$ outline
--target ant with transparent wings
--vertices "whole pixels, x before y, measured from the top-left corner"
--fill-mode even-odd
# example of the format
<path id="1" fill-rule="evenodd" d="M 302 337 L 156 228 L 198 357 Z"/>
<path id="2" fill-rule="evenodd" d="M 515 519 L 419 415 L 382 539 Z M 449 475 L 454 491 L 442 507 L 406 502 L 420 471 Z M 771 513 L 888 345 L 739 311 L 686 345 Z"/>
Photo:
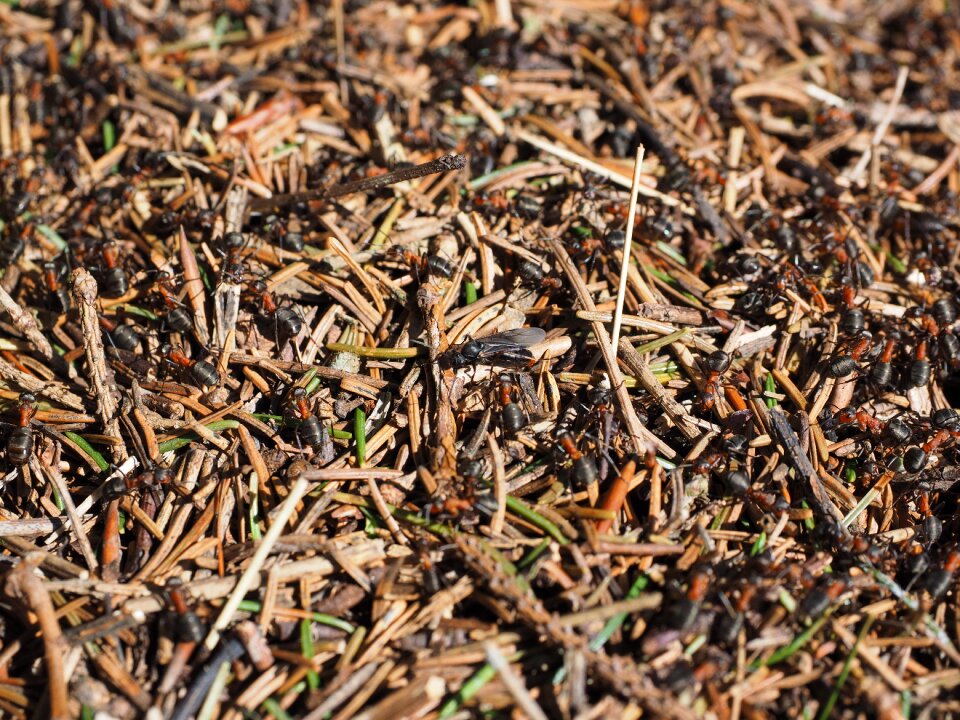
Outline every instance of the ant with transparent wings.
<path id="1" fill-rule="evenodd" d="M 449 349 L 439 357 L 441 363 L 455 369 L 481 364 L 508 367 L 531 367 L 537 360 L 528 348 L 545 340 L 546 332 L 541 328 L 520 328 L 497 333 L 481 338 L 470 339 Z"/>

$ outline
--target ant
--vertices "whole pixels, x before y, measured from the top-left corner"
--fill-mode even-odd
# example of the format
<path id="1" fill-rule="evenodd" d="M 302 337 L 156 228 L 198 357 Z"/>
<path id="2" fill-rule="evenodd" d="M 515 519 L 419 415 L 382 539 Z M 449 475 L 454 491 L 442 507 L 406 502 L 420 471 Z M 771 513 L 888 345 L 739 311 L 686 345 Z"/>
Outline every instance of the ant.
<path id="1" fill-rule="evenodd" d="M 732 360 L 730 355 L 722 350 L 716 350 L 707 356 L 705 363 L 708 373 L 704 380 L 703 389 L 697 400 L 698 409 L 704 413 L 711 411 L 716 403 L 716 397 L 719 392 L 720 380 L 724 373 L 729 369 Z"/>
<path id="2" fill-rule="evenodd" d="M 741 484 L 739 475 L 746 475 L 738 470 L 731 461 L 731 456 L 736 455 L 741 456 L 746 453 L 748 446 L 747 438 L 743 435 L 737 434 L 730 434 L 723 437 L 720 442 L 720 447 L 704 451 L 697 459 L 692 468 L 694 474 L 706 476 L 712 471 L 716 471 L 722 467 L 726 466 L 731 469 L 724 477 L 724 484 L 733 491 L 732 485 L 737 487 Z M 747 488 L 743 488 L 742 492 L 735 494 L 743 494 Z"/>
<path id="3" fill-rule="evenodd" d="M 519 394 L 519 389 L 508 375 L 501 375 L 498 382 L 499 396 L 501 411 L 501 420 L 506 431 L 515 434 L 527 425 L 527 418 L 523 408 L 516 399 Z"/>
<path id="4" fill-rule="evenodd" d="M 166 324 L 176 332 L 185 333 L 191 330 L 194 324 L 192 315 L 175 296 L 176 292 L 172 285 L 172 274 L 162 270 L 158 275 L 154 288 L 160 296 L 163 303 L 167 310 L 165 317 Z"/>
<path id="5" fill-rule="evenodd" d="M 941 567 L 935 569 L 928 574 L 925 579 L 924 586 L 928 593 L 934 598 L 938 598 L 946 593 L 953 582 L 955 574 L 960 567 L 960 550 L 955 548 L 949 551 L 943 561 Z"/>
<path id="6" fill-rule="evenodd" d="M 719 279 L 742 278 L 746 278 L 754 276 L 762 270 L 762 264 L 758 255 L 747 253 L 749 252 L 738 252 L 727 259 L 716 269 L 716 275 Z"/>
<path id="7" fill-rule="evenodd" d="M 115 298 L 125 295 L 129 289 L 129 282 L 126 272 L 120 264 L 119 253 L 116 243 L 111 240 L 100 243 L 98 249 L 105 269 L 101 271 L 100 280 L 101 287 L 100 292 L 104 297 Z"/>
<path id="8" fill-rule="evenodd" d="M 876 385 L 883 387 L 890 385 L 893 378 L 893 367 L 891 363 L 899 338 L 897 335 L 892 334 L 885 339 L 883 347 L 880 354 L 871 371 L 871 378 Z"/>
<path id="9" fill-rule="evenodd" d="M 459 487 L 456 494 L 447 492 L 424 506 L 422 511 L 427 520 L 433 517 L 442 517 L 459 518 L 478 504 L 476 489 L 480 482 L 482 471 L 482 463 L 477 460 L 470 460 L 461 462 L 459 468 L 461 477 L 458 483 Z"/>
<path id="10" fill-rule="evenodd" d="M 36 396 L 26 391 L 19 396 L 18 415 L 18 422 L 9 436 L 6 443 L 7 458 L 16 465 L 21 466 L 27 464 L 33 449 L 34 439 L 34 433 L 31 422 L 36 410 Z"/>
<path id="11" fill-rule="evenodd" d="M 674 239 L 677 234 L 677 230 L 675 225 L 667 215 L 659 214 L 643 217 L 641 224 L 641 229 L 645 237 L 666 243 Z"/>
<path id="12" fill-rule="evenodd" d="M 435 562 L 431 556 L 430 547 L 426 540 L 418 537 L 413 540 L 414 548 L 419 559 L 423 575 L 424 590 L 428 598 L 438 593 L 443 588 L 443 584 Z"/>
<path id="13" fill-rule="evenodd" d="M 855 424 L 863 431 L 868 431 L 873 435 L 878 436 L 882 434 L 885 428 L 885 423 L 884 423 L 863 410 L 842 409 L 837 412 L 835 416 L 837 422 L 840 426 Z"/>
<path id="14" fill-rule="evenodd" d="M 277 338 L 295 338 L 303 328 L 303 321 L 296 311 L 289 307 L 278 306 L 267 288 L 267 284 L 260 279 L 249 284 L 250 292 L 259 302 L 262 309 L 275 325 L 276 334 Z"/>
<path id="15" fill-rule="evenodd" d="M 176 637 L 178 642 L 196 644 L 203 640 L 206 634 L 206 628 L 196 613 L 190 610 L 183 593 L 183 583 L 178 579 L 170 579 L 167 584 L 167 594 L 177 616 L 176 629 Z"/>
<path id="16" fill-rule="evenodd" d="M 117 348 L 131 352 L 136 351 L 140 346 L 142 341 L 141 337 L 131 325 L 119 323 L 103 315 L 99 315 L 99 323 L 101 327 L 107 335 L 111 343 Z"/>
<path id="17" fill-rule="evenodd" d="M 131 493 L 148 489 L 154 489 L 162 485 L 172 483 L 174 476 L 173 470 L 161 467 L 155 467 L 135 475 L 124 477 L 116 477 L 106 483 L 103 490 L 103 497 L 108 500 L 113 500 Z"/>
<path id="18" fill-rule="evenodd" d="M 858 362 L 871 348 L 871 339 L 869 334 L 863 334 L 857 340 L 848 350 L 847 354 L 840 354 L 835 356 L 828 361 L 825 368 L 825 373 L 830 377 L 839 379 L 851 374 L 859 368 Z"/>
<path id="19" fill-rule="evenodd" d="M 809 591 L 800 604 L 799 608 L 800 614 L 809 618 L 817 618 L 825 613 L 831 605 L 837 601 L 842 595 L 850 589 L 850 585 L 845 578 L 830 579 Z"/>
<path id="20" fill-rule="evenodd" d="M 932 367 L 930 362 L 927 357 L 927 338 L 922 338 L 918 341 L 914 351 L 914 358 L 908 369 L 903 382 L 906 389 L 917 387 L 922 387 L 928 384 L 931 377 Z"/>
<path id="21" fill-rule="evenodd" d="M 542 328 L 532 327 L 524 327 L 497 333 L 480 338 L 474 338 L 447 350 L 441 358 L 443 363 L 454 369 L 480 364 L 520 367 L 532 367 L 536 362 L 536 357 L 527 349 L 542 342 L 547 334 Z"/>
<path id="22" fill-rule="evenodd" d="M 572 462 L 572 475 L 575 482 L 581 486 L 586 486 L 598 480 L 599 473 L 596 462 L 592 455 L 583 454 L 578 448 L 573 433 L 564 430 L 557 438 L 558 445 Z"/>
<path id="23" fill-rule="evenodd" d="M 542 266 L 538 263 L 528 260 L 523 260 L 517 268 L 517 276 L 522 284 L 539 289 L 548 290 L 546 289 L 556 290 L 562 288 L 562 281 L 556 277 L 548 276 Z"/>
<path id="24" fill-rule="evenodd" d="M 723 594 L 719 595 L 728 612 L 717 618 L 712 627 L 711 637 L 716 642 L 729 644 L 735 642 L 737 637 L 744 625 L 745 616 L 758 590 L 757 584 L 749 582 L 744 582 L 741 587 L 737 600 L 732 606 Z"/>
<path id="25" fill-rule="evenodd" d="M 855 306 L 857 292 L 855 288 L 849 285 L 842 285 L 840 299 L 845 309 L 841 315 L 839 326 L 841 331 L 846 335 L 853 338 L 860 336 L 864 331 L 866 327 L 866 315 L 863 309 Z"/>
<path id="26" fill-rule="evenodd" d="M 666 622 L 669 626 L 681 632 L 689 630 L 696 620 L 703 602 L 706 598 L 710 585 L 710 575 L 706 569 L 701 568 L 694 571 L 688 583 L 686 593 L 673 604 L 668 610 L 668 615 Z"/>
<path id="27" fill-rule="evenodd" d="M 419 277 L 428 276 L 435 276 L 450 280 L 457 269 L 453 263 L 439 255 L 433 254 L 422 256 L 408 250 L 397 248 L 392 250 L 402 262 L 408 265 Z"/>
<path id="28" fill-rule="evenodd" d="M 7 267 L 15 264 L 25 250 L 27 241 L 32 234 L 34 227 L 32 223 L 28 223 L 21 225 L 19 221 L 7 221 L 0 232 L 0 267 Z"/>
<path id="29" fill-rule="evenodd" d="M 221 264 L 219 282 L 237 285 L 242 284 L 246 271 L 246 265 L 242 253 L 246 244 L 242 233 L 233 231 L 225 234 L 221 240 L 226 252 L 224 259 Z"/>
<path id="30" fill-rule="evenodd" d="M 796 245 L 796 235 L 792 226 L 779 215 L 770 210 L 765 210 L 759 204 L 755 203 L 747 211 L 745 217 L 745 229 L 750 232 L 760 229 L 766 238 L 773 242 L 777 247 L 785 251 L 792 251 Z"/>
<path id="31" fill-rule="evenodd" d="M 302 253 L 305 246 L 304 234 L 298 229 L 292 229 L 279 222 L 273 223 L 272 232 L 273 244 L 285 250 L 297 253 Z M 293 227 L 297 228 L 301 227 L 296 217 L 292 217 L 290 223 Z"/>
<path id="32" fill-rule="evenodd" d="M 924 540 L 931 545 L 936 544 L 942 535 L 943 525 L 939 518 L 933 513 L 930 502 L 930 492 L 926 490 L 920 490 L 917 505 L 919 511 L 923 517 L 921 534 Z"/>
<path id="33" fill-rule="evenodd" d="M 470 206 L 488 218 L 495 218 L 507 212 L 511 206 L 511 201 L 503 191 L 496 190 L 489 192 L 480 192 L 475 195 L 470 202 Z"/>
<path id="34" fill-rule="evenodd" d="M 48 296 L 48 307 L 57 314 L 65 314 L 69 312 L 71 305 L 71 299 L 70 294 L 63 281 L 67 270 L 66 264 L 58 259 L 43 262 L 43 275 L 44 283 Z"/>
<path id="35" fill-rule="evenodd" d="M 220 376 L 213 364 L 203 360 L 195 360 L 188 357 L 184 354 L 181 348 L 175 348 L 169 344 L 165 344 L 160 349 L 160 353 L 171 363 L 189 371 L 193 379 L 201 386 L 217 386 L 220 381 Z"/>
<path id="36" fill-rule="evenodd" d="M 938 429 L 920 448 L 927 454 L 935 452 L 949 441 L 960 437 L 960 418 L 952 408 L 937 410 L 931 417 L 932 425 Z"/>
<path id="37" fill-rule="evenodd" d="M 297 386 L 292 389 L 289 396 L 289 400 L 294 417 L 301 422 L 297 428 L 297 435 L 305 443 L 316 451 L 321 448 L 328 437 L 327 432 L 311 409 L 308 399 L 306 388 Z"/>
<path id="38" fill-rule="evenodd" d="M 435 254 L 428 255 L 427 257 L 415 256 L 411 257 L 411 253 L 404 253 L 404 258 L 411 266 L 416 268 L 421 272 L 435 275 L 447 279 L 451 279 L 456 269 L 453 263 L 439 255 Z"/>

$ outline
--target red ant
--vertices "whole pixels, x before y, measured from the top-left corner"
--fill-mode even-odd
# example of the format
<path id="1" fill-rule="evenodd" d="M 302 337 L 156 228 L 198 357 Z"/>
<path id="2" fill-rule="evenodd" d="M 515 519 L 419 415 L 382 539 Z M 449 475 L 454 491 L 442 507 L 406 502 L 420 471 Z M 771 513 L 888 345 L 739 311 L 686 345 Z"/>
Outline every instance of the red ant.
<path id="1" fill-rule="evenodd" d="M 456 270 L 455 265 L 448 260 L 436 254 L 422 256 L 407 250 L 401 250 L 400 253 L 403 262 L 409 265 L 412 270 L 421 276 L 433 275 L 447 279 L 452 278 Z"/>
<path id="2" fill-rule="evenodd" d="M 219 384 L 220 376 L 213 364 L 203 360 L 195 360 L 186 356 L 181 349 L 172 347 L 168 344 L 160 347 L 160 352 L 168 361 L 189 371 L 193 379 L 202 386 L 215 386 Z"/>
<path id="3" fill-rule="evenodd" d="M 960 551 L 953 549 L 947 555 L 941 568 L 936 569 L 930 572 L 927 576 L 924 585 L 927 590 L 932 597 L 937 598 L 944 594 L 949 588 L 953 581 L 955 574 L 960 567 Z"/>
<path id="4" fill-rule="evenodd" d="M 861 430 L 868 431 L 874 435 L 881 435 L 885 427 L 885 423 L 877 419 L 865 411 L 861 410 L 844 409 L 839 411 L 836 416 L 837 422 L 843 425 L 856 423 Z"/>
<path id="5" fill-rule="evenodd" d="M 867 352 L 871 347 L 871 339 L 869 335 L 862 335 L 849 350 L 847 354 L 840 354 L 830 359 L 827 364 L 825 370 L 826 374 L 835 378 L 843 378 L 855 371 L 858 367 L 858 362 Z"/>
<path id="6" fill-rule="evenodd" d="M 912 362 L 908 372 L 908 378 L 909 387 L 919 387 L 927 385 L 930 380 L 932 367 L 930 362 L 927 358 L 927 339 L 921 339 L 918 343 L 914 353 L 914 361 Z"/>
<path id="7" fill-rule="evenodd" d="M 508 432 L 515 433 L 522 429 L 527 423 L 527 418 L 522 407 L 515 399 L 518 389 L 509 376 L 501 376 L 499 380 L 499 396 L 501 412 L 501 419 L 504 429 Z"/>
<path id="8" fill-rule="evenodd" d="M 479 482 L 479 478 L 482 468 L 481 462 L 471 460 L 461 464 L 460 470 L 462 478 L 458 495 L 448 494 L 444 497 L 439 497 L 424 506 L 422 511 L 427 519 L 439 515 L 454 518 L 458 518 L 477 504 L 476 488 Z"/>
<path id="9" fill-rule="evenodd" d="M 694 571 L 687 587 L 685 595 L 672 606 L 669 612 L 668 624 L 681 632 L 688 630 L 693 624 L 696 619 L 703 602 L 706 598 L 710 585 L 710 575 L 706 570 L 701 568 Z"/>
<path id="10" fill-rule="evenodd" d="M 105 485 L 103 493 L 106 499 L 111 500 L 136 491 L 171 483 L 174 473 L 170 468 L 155 467 L 151 469 L 129 477 L 117 477 L 111 480 Z"/>
<path id="11" fill-rule="evenodd" d="M 114 298 L 124 296 L 129 288 L 129 282 L 126 272 L 120 264 L 119 252 L 114 241 L 108 241 L 101 244 L 99 250 L 105 269 L 101 276 L 101 294 L 106 297 Z"/>
<path id="12" fill-rule="evenodd" d="M 64 285 L 63 280 L 67 268 L 55 259 L 44 263 L 43 272 L 44 281 L 50 300 L 50 308 L 63 315 L 69 311 L 71 303 L 70 293 Z"/>
<path id="13" fill-rule="evenodd" d="M 731 606 L 722 594 L 721 597 L 729 612 L 720 616 L 715 623 L 711 635 L 716 642 L 731 643 L 735 641 L 744 623 L 744 617 L 750 606 L 758 590 L 757 584 L 746 582 L 741 586 L 736 603 Z"/>
<path id="14" fill-rule="evenodd" d="M 719 380 L 729 368 L 732 360 L 729 354 L 721 350 L 717 350 L 708 355 L 705 362 L 708 372 L 704 382 L 703 389 L 698 399 L 698 407 L 702 413 L 708 412 L 713 409 L 719 389 Z"/>
<path id="15" fill-rule="evenodd" d="M 251 292 L 258 300 L 264 312 L 275 324 L 278 337 L 286 338 L 296 338 L 303 326 L 303 321 L 296 311 L 289 307 L 279 306 L 267 288 L 267 284 L 260 279 L 249 284 L 249 288 Z"/>
<path id="16" fill-rule="evenodd" d="M 871 370 L 871 379 L 878 385 L 882 387 L 890 384 L 893 378 L 893 367 L 891 362 L 897 343 L 897 338 L 891 336 L 886 338 L 881 354 Z"/>
<path id="17" fill-rule="evenodd" d="M 154 288 L 161 297 L 163 303 L 167 309 L 165 319 L 168 326 L 175 331 L 183 333 L 187 332 L 193 328 L 193 318 L 189 311 L 185 308 L 175 296 L 175 292 L 171 284 L 172 276 L 166 272 L 161 272 L 158 277 Z"/>
<path id="18" fill-rule="evenodd" d="M 7 457 L 14 465 L 25 465 L 29 460 L 33 447 L 34 436 L 31 422 L 36 412 L 35 404 L 37 398 L 31 393 L 22 393 L 19 398 L 18 415 L 18 422 L 8 438 L 6 444 Z"/>
<path id="19" fill-rule="evenodd" d="M 582 453 L 577 447 L 573 434 L 569 432 L 563 432 L 557 439 L 560 446 L 572 462 L 574 480 L 579 484 L 585 486 L 595 481 L 598 476 L 598 468 L 593 457 Z"/>

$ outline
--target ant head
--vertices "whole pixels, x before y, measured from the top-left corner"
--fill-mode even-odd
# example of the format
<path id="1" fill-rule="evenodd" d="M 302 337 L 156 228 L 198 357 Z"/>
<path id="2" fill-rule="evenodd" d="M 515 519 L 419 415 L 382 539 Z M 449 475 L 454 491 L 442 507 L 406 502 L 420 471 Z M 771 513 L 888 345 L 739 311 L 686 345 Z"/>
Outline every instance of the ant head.
<path id="1" fill-rule="evenodd" d="M 267 294 L 267 283 L 261 279 L 257 279 L 248 283 L 251 290 L 259 294 Z"/>
<path id="2" fill-rule="evenodd" d="M 178 577 L 172 577 L 168 579 L 167 578 L 165 587 L 170 591 L 179 592 L 183 588 L 184 584 L 182 578 Z"/>
<path id="3" fill-rule="evenodd" d="M 613 393 L 608 381 L 604 381 L 603 383 L 587 388 L 587 400 L 592 405 L 602 405 L 610 402 Z"/>
<path id="4" fill-rule="evenodd" d="M 467 478 L 477 478 L 483 475 L 484 465 L 482 461 L 478 459 L 472 459 L 468 460 L 464 459 L 459 462 L 459 470 L 462 475 Z"/>
<path id="5" fill-rule="evenodd" d="M 99 187 L 93 193 L 92 198 L 98 205 L 105 206 L 109 206 L 112 202 L 114 198 L 114 192 L 112 187 Z"/>
<path id="6" fill-rule="evenodd" d="M 174 474 L 172 468 L 160 467 L 156 467 L 154 470 L 154 478 L 157 483 L 160 484 L 166 483 L 172 480 Z"/>
<path id="7" fill-rule="evenodd" d="M 173 346 L 169 343 L 165 343 L 160 346 L 159 351 L 162 355 L 169 355 L 173 350 Z"/>
<path id="8" fill-rule="evenodd" d="M 721 373 L 726 371 L 730 366 L 732 360 L 731 355 L 721 350 L 716 350 L 708 355 L 705 362 L 708 369 L 713 372 L 717 372 Z"/>
<path id="9" fill-rule="evenodd" d="M 34 394 L 29 392 L 25 392 L 20 394 L 19 401 L 21 404 L 32 405 L 36 403 L 36 398 Z"/>
<path id="10" fill-rule="evenodd" d="M 223 242 L 225 247 L 229 249 L 236 249 L 241 248 L 246 244 L 243 235 L 239 232 L 233 231 L 226 233 L 223 237 Z"/>
<path id="11" fill-rule="evenodd" d="M 294 399 L 298 399 L 305 398 L 307 395 L 306 388 L 297 386 L 299 387 L 294 387 L 291 391 L 291 395 Z"/>

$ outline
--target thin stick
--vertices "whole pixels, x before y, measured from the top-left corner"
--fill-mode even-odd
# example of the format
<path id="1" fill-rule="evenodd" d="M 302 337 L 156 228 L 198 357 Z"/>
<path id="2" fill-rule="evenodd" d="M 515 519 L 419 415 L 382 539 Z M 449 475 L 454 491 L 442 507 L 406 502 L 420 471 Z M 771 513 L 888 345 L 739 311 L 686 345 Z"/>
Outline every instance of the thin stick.
<path id="1" fill-rule="evenodd" d="M 120 441 L 110 446 L 110 450 L 114 463 L 119 465 L 126 460 L 129 455 L 120 431 L 118 416 L 119 404 L 119 393 L 112 369 L 106 363 L 96 304 L 98 293 L 97 282 L 85 268 L 79 268 L 72 273 L 73 293 L 78 305 L 81 327 L 83 332 L 88 371 L 96 396 L 98 413 L 104 428 L 104 434 Z"/>
<path id="2" fill-rule="evenodd" d="M 618 351 L 624 305 L 635 223 L 641 174 L 641 168 L 645 150 L 643 145 L 639 145 L 637 149 L 629 205 L 625 240 L 621 258 L 621 269 L 613 324 L 611 346 L 616 357 Z"/>
<path id="3" fill-rule="evenodd" d="M 22 599 L 36 616 L 44 646 L 48 675 L 50 699 L 50 717 L 59 720 L 71 717 L 69 710 L 69 698 L 64 663 L 66 647 L 53 603 L 44 584 L 35 573 L 37 554 L 25 558 L 12 570 L 6 576 L 4 588 L 7 595 Z"/>
<path id="4" fill-rule="evenodd" d="M 324 481 L 328 482 L 335 481 L 362 480 L 371 478 L 379 480 L 396 479 L 408 474 L 403 471 L 390 468 L 374 467 L 367 468 L 325 468 L 305 471 L 302 475 L 305 479 L 312 481 Z"/>
<path id="5" fill-rule="evenodd" d="M 204 288 L 195 254 L 186 235 L 184 228 L 180 225 L 179 232 L 179 249 L 184 281 L 183 285 L 188 297 L 194 320 L 194 328 L 197 333 L 198 340 L 204 345 L 209 343 L 209 337 L 207 323 Z"/>
<path id="6" fill-rule="evenodd" d="M 518 705 L 527 716 L 536 720 L 547 720 L 547 716 L 542 709 L 530 695 L 521 678 L 514 673 L 507 659 L 492 641 L 488 641 L 483 644 L 488 664 L 496 670 L 507 689 Z"/>
<path id="7" fill-rule="evenodd" d="M 491 519 L 490 528 L 491 535 L 495 537 L 502 534 L 505 519 L 507 494 L 504 461 L 503 456 L 497 443 L 493 433 L 487 433 L 487 443 L 493 463 L 493 469 L 494 491 L 497 504 L 497 508 Z"/>
<path id="8" fill-rule="evenodd" d="M 667 394 L 662 385 L 653 372 L 642 355 L 627 340 L 623 340 L 617 348 L 623 353 L 623 361 L 630 370 L 634 372 L 637 384 L 644 388 L 663 409 L 666 414 L 688 440 L 695 440 L 701 436 L 702 432 L 688 412 L 686 408 L 677 401 L 674 396 Z"/>
<path id="9" fill-rule="evenodd" d="M 614 514 L 619 513 L 627 495 L 636 470 L 636 460 L 629 459 L 619 474 L 610 485 L 600 507 Z M 605 518 L 597 521 L 596 525 L 598 533 L 607 533 L 613 525 L 613 518 Z"/>
<path id="10" fill-rule="evenodd" d="M 23 309 L 4 289 L 0 286 L 0 308 L 8 314 L 15 327 L 23 333 L 37 351 L 45 358 L 49 360 L 53 357 L 53 350 L 49 341 L 42 331 L 33 315 Z"/>
<path id="11" fill-rule="evenodd" d="M 462 155 L 446 155 L 432 161 L 411 167 L 406 167 L 377 176 L 304 192 L 274 196 L 269 198 L 258 198 L 251 201 L 249 205 L 250 210 L 258 212 L 274 208 L 282 207 L 305 201 L 331 199 L 345 195 L 376 190 L 395 184 L 433 174 L 462 169 L 466 163 L 466 157 Z"/>
<path id="12" fill-rule="evenodd" d="M 655 435 L 641 423 L 634 407 L 621 372 L 605 326 L 599 322 L 592 322 L 592 329 L 600 347 L 615 394 L 616 401 L 637 454 L 645 454 L 648 445 L 653 444 L 660 453 L 669 459 L 676 457 L 677 453 L 672 447 Z M 549 244 L 562 270 L 569 280 L 578 299 L 586 310 L 595 312 L 596 306 L 583 280 L 562 243 L 557 238 L 550 238 Z"/>
<path id="13" fill-rule="evenodd" d="M 885 113 L 872 136 L 870 144 L 864 151 L 857 164 L 850 173 L 848 177 L 851 182 L 857 182 L 867 167 L 874 149 L 879 145 L 893 119 L 894 113 L 904 91 L 910 68 L 906 66 L 900 66 L 893 95 Z"/>
<path id="14" fill-rule="evenodd" d="M 269 529 L 258 546 L 253 557 L 211 628 L 204 642 L 204 646 L 210 651 L 216 647 L 220 639 L 220 634 L 230 623 L 239 605 L 251 587 L 260 577 L 260 570 L 283 531 L 301 499 L 306 493 L 310 485 L 309 481 L 302 473 L 297 478 L 287 497 L 277 511 Z"/>
<path id="15" fill-rule="evenodd" d="M 543 151 L 551 154 L 566 162 L 603 177 L 619 185 L 626 187 L 632 187 L 632 183 L 629 184 L 624 176 L 607 168 L 600 164 L 569 151 L 558 145 L 545 140 L 536 134 L 520 129 L 514 129 L 514 136 Z M 657 199 L 669 206 L 680 206 L 687 213 L 689 208 L 673 197 L 640 183 L 637 189 L 639 194 Z"/>
<path id="16" fill-rule="evenodd" d="M 50 462 L 48 462 L 43 458 L 32 458 L 32 462 L 36 462 L 60 495 L 65 509 L 73 527 L 79 549 L 91 571 L 96 572 L 98 565 L 97 559 L 83 526 L 72 496 L 60 470 L 60 449 L 58 445 Z"/>
<path id="17" fill-rule="evenodd" d="M 401 545 L 407 545 L 409 542 L 399 526 L 399 524 L 391 513 L 387 504 L 377 484 L 376 478 L 372 477 L 367 477 L 366 482 L 371 497 L 382 519 L 387 526 L 396 542 Z"/>

